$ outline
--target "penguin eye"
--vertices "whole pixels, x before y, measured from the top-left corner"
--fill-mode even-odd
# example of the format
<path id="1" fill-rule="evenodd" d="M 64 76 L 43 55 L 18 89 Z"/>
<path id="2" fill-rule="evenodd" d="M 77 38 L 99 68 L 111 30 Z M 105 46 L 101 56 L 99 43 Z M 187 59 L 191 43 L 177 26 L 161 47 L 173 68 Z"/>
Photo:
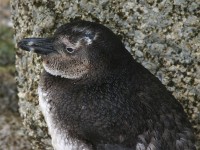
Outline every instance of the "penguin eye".
<path id="1" fill-rule="evenodd" d="M 66 49 L 68 53 L 73 53 L 74 51 L 74 49 L 69 47 L 67 48 Z"/>

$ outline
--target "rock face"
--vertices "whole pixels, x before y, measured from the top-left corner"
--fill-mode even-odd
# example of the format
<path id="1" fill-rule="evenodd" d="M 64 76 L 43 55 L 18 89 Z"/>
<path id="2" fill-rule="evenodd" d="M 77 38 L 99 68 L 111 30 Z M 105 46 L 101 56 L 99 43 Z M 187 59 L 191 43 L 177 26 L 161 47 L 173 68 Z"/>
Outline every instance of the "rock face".
<path id="1" fill-rule="evenodd" d="M 22 120 L 20 117 L 18 110 L 17 98 L 16 91 L 16 85 L 14 77 L 14 71 L 15 73 L 14 65 L 7 65 L 5 66 L 0 63 L 0 105 L 0 149 L 5 150 L 11 149 L 18 150 L 22 150 L 24 149 L 29 150 L 31 149 L 30 142 L 28 142 L 27 137 L 24 133 L 24 130 L 21 129 L 22 125 Z M 0 49 L 5 48 L 0 45 Z"/>
<path id="2" fill-rule="evenodd" d="M 27 137 L 24 133 L 24 130 L 22 130 L 22 120 L 18 111 L 17 84 L 16 86 L 15 77 L 15 66 L 14 61 L 15 63 L 15 57 L 14 44 L 12 40 L 13 36 L 12 28 L 8 27 L 0 22 L 0 76 L 0 149 L 3 150 L 12 150 L 10 149 L 18 150 L 22 150 L 24 149 L 29 150 L 31 149 L 30 142 L 28 142 Z M 0 12 L 0 18 L 3 19 L 3 18 Z"/>
<path id="3" fill-rule="evenodd" d="M 182 104 L 191 120 L 198 138 L 200 141 L 200 128 L 199 124 L 200 116 L 200 61 L 200 51 L 199 13 L 200 2 L 193 0 L 188 1 L 182 0 L 177 0 L 173 1 L 167 0 L 163 1 L 149 0 L 145 1 L 117 0 L 113 1 L 103 0 L 83 0 L 75 1 L 71 0 L 67 1 L 63 0 L 57 1 L 52 0 L 48 1 L 26 0 L 22 1 L 16 0 L 11 0 L 12 18 L 14 24 L 16 41 L 19 41 L 21 38 L 37 36 L 46 37 L 50 35 L 61 25 L 75 19 L 82 19 L 101 23 L 108 27 L 122 38 L 127 49 L 132 53 L 134 58 L 159 78 Z M 29 135 L 32 139 L 33 146 L 37 149 L 52 149 L 50 139 L 48 135 L 46 125 L 38 106 L 37 86 L 42 67 L 40 62 L 40 58 L 37 55 L 17 50 L 16 62 L 18 87 L 19 92 L 18 95 L 20 99 L 19 103 L 21 116 L 23 117 L 24 123 Z"/>
<path id="4" fill-rule="evenodd" d="M 0 3 L 0 150 L 24 150 L 22 149 L 30 150 L 31 148 L 30 142 L 28 141 L 27 137 L 21 127 L 22 127 L 22 120 L 18 111 L 17 84 L 16 86 L 15 77 L 15 54 L 13 38 L 13 31 L 11 27 L 11 22 L 9 18 L 11 13 L 10 14 L 9 0 L 1 0 Z"/>

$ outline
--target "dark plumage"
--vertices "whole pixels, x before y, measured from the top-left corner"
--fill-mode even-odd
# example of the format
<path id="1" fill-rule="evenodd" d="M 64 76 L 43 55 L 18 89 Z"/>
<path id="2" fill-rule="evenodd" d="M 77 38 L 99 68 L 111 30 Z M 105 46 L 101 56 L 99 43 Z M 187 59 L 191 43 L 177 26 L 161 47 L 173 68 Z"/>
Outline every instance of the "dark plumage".
<path id="1" fill-rule="evenodd" d="M 195 150 L 194 141 L 194 136 L 188 119 L 182 107 L 167 89 L 162 85 L 160 81 L 141 65 L 135 61 L 119 39 L 112 31 L 100 24 L 84 21 L 70 23 L 60 26 L 52 38 L 30 38 L 21 40 L 18 44 L 19 47 L 28 51 L 32 50 L 42 55 L 43 59 L 44 71 L 41 77 L 39 88 L 39 103 L 48 126 L 54 148 L 58 150 L 66 149 L 113 150 Z"/>

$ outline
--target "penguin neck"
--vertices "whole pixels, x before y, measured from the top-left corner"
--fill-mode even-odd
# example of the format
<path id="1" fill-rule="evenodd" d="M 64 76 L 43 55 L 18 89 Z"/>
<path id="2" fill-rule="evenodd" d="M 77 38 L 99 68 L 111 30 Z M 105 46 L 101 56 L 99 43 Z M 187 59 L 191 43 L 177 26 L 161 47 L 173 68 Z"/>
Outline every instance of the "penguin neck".
<path id="1" fill-rule="evenodd" d="M 50 79 L 51 81 L 56 82 L 61 82 L 66 83 L 70 86 L 74 86 L 89 85 L 96 84 L 109 83 L 117 81 L 121 81 L 125 83 L 127 79 L 131 77 L 130 74 L 130 67 L 127 66 L 120 69 L 114 69 L 107 71 L 102 72 L 102 73 L 90 76 L 91 75 L 86 75 L 83 77 L 79 79 L 71 79 L 65 78 L 58 76 L 51 75 L 51 74 L 44 70 L 41 77 L 42 79 L 43 80 L 47 81 Z M 47 79 L 48 77 L 48 80 Z"/>
<path id="2" fill-rule="evenodd" d="M 126 62 L 121 64 L 116 67 L 117 66 L 110 68 L 106 68 L 108 69 L 103 70 L 100 72 L 90 75 L 87 76 L 87 75 L 83 78 L 79 80 L 74 81 L 78 84 L 79 83 L 92 84 L 96 83 L 95 84 L 107 83 L 116 81 L 120 81 L 125 83 L 127 79 L 131 78 L 132 74 L 131 67 L 132 69 L 133 63 L 129 61 Z"/>

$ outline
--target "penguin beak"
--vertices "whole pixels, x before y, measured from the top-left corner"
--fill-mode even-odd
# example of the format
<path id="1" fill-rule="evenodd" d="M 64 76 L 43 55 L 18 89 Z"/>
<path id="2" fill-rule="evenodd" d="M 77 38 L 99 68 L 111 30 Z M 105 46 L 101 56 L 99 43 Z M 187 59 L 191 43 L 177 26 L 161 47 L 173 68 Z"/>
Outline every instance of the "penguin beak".
<path id="1" fill-rule="evenodd" d="M 24 38 L 26 39 L 22 39 L 19 43 L 18 41 L 18 47 L 22 49 L 23 50 L 28 51 L 32 51 L 36 53 L 46 55 L 50 53 L 55 52 L 53 45 L 53 39 L 51 38 Z"/>

